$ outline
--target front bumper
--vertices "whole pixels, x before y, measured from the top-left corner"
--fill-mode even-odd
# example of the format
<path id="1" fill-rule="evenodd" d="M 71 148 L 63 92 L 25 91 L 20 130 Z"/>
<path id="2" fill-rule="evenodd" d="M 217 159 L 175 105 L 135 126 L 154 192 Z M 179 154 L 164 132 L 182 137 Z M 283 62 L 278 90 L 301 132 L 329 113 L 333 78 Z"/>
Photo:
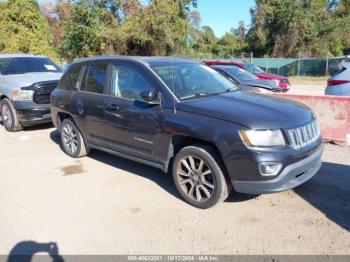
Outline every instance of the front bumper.
<path id="1" fill-rule="evenodd" d="M 33 102 L 29 101 L 12 101 L 13 105 L 16 110 L 18 118 L 20 122 L 23 126 L 30 126 L 38 124 L 49 123 L 51 122 L 51 114 L 50 105 L 48 104 L 37 104 Z"/>
<path id="2" fill-rule="evenodd" d="M 318 172 L 320 168 L 322 163 L 321 158 L 323 151 L 323 143 L 317 151 L 308 157 L 304 159 L 285 167 L 279 176 L 271 180 L 263 181 L 232 181 L 233 186 L 236 191 L 241 193 L 252 194 L 258 194 L 271 193 L 278 192 L 294 188 L 304 183 L 312 177 Z"/>

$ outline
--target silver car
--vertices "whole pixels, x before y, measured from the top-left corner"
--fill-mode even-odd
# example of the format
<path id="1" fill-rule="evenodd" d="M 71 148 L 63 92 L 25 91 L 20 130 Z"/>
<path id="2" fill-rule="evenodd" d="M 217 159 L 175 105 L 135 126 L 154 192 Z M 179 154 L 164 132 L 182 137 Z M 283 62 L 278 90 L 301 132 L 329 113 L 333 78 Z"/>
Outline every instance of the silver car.
<path id="1" fill-rule="evenodd" d="M 264 93 L 269 92 L 282 92 L 278 84 L 273 80 L 264 80 L 259 78 L 253 74 L 247 71 L 236 66 L 228 65 L 213 65 L 212 68 L 239 86 L 242 90 L 246 90 Z"/>
<path id="2" fill-rule="evenodd" d="M 21 130 L 23 126 L 29 126 L 37 124 L 51 122 L 50 103 L 50 97 L 51 93 L 56 87 L 59 80 L 62 74 L 61 68 L 48 58 L 43 56 L 16 54 L 10 54 L 6 55 L 0 55 L 0 118 L 7 131 L 17 131 Z"/>
<path id="3" fill-rule="evenodd" d="M 350 62 L 347 62 L 342 65 L 340 70 L 333 76 L 329 79 L 325 93 L 326 95 L 343 96 L 350 96 Z"/>

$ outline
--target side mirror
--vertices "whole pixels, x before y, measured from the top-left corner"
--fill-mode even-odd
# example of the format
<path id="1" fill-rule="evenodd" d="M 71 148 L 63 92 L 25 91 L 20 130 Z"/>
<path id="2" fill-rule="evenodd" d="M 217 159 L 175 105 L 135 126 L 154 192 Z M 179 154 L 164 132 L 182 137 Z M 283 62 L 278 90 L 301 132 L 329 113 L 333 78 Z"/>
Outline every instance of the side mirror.
<path id="1" fill-rule="evenodd" d="M 160 99 L 158 91 L 154 89 L 147 89 L 142 91 L 141 91 L 140 95 L 143 102 L 144 102 L 149 105 L 159 105 L 160 103 Z"/>

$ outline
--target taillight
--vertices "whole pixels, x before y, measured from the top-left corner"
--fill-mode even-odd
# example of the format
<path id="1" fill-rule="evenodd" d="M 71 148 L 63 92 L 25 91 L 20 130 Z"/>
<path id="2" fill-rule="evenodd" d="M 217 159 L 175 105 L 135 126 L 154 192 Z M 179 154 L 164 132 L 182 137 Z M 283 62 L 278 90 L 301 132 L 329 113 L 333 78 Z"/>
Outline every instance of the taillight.
<path id="1" fill-rule="evenodd" d="M 350 80 L 334 80 L 330 79 L 329 81 L 328 79 L 328 86 L 334 86 L 343 84 L 350 83 Z"/>

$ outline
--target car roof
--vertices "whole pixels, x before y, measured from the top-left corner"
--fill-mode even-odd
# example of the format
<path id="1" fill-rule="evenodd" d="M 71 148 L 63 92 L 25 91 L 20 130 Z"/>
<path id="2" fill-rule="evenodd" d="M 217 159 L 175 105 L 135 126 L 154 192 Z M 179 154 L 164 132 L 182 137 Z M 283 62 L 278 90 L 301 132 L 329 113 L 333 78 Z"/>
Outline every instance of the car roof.
<path id="1" fill-rule="evenodd" d="M 40 55 L 28 54 L 0 54 L 0 58 L 47 58 L 47 56 Z"/>
<path id="2" fill-rule="evenodd" d="M 245 64 L 245 63 L 238 61 L 221 60 L 203 60 L 204 63 L 208 65 L 241 65 Z"/>
<path id="3" fill-rule="evenodd" d="M 229 69 L 233 69 L 239 71 L 245 71 L 245 70 L 237 66 L 230 64 L 217 64 L 219 65 L 214 65 L 211 67 L 215 68 L 224 69 L 222 70 Z"/>
<path id="4" fill-rule="evenodd" d="M 145 64 L 149 66 L 166 65 L 173 64 L 194 63 L 192 64 L 199 63 L 198 61 L 184 58 L 174 57 L 170 57 L 148 56 L 95 56 L 97 57 L 92 57 L 83 59 L 79 59 L 74 62 L 75 63 L 97 62 L 108 61 L 112 61 L 137 62 Z"/>

